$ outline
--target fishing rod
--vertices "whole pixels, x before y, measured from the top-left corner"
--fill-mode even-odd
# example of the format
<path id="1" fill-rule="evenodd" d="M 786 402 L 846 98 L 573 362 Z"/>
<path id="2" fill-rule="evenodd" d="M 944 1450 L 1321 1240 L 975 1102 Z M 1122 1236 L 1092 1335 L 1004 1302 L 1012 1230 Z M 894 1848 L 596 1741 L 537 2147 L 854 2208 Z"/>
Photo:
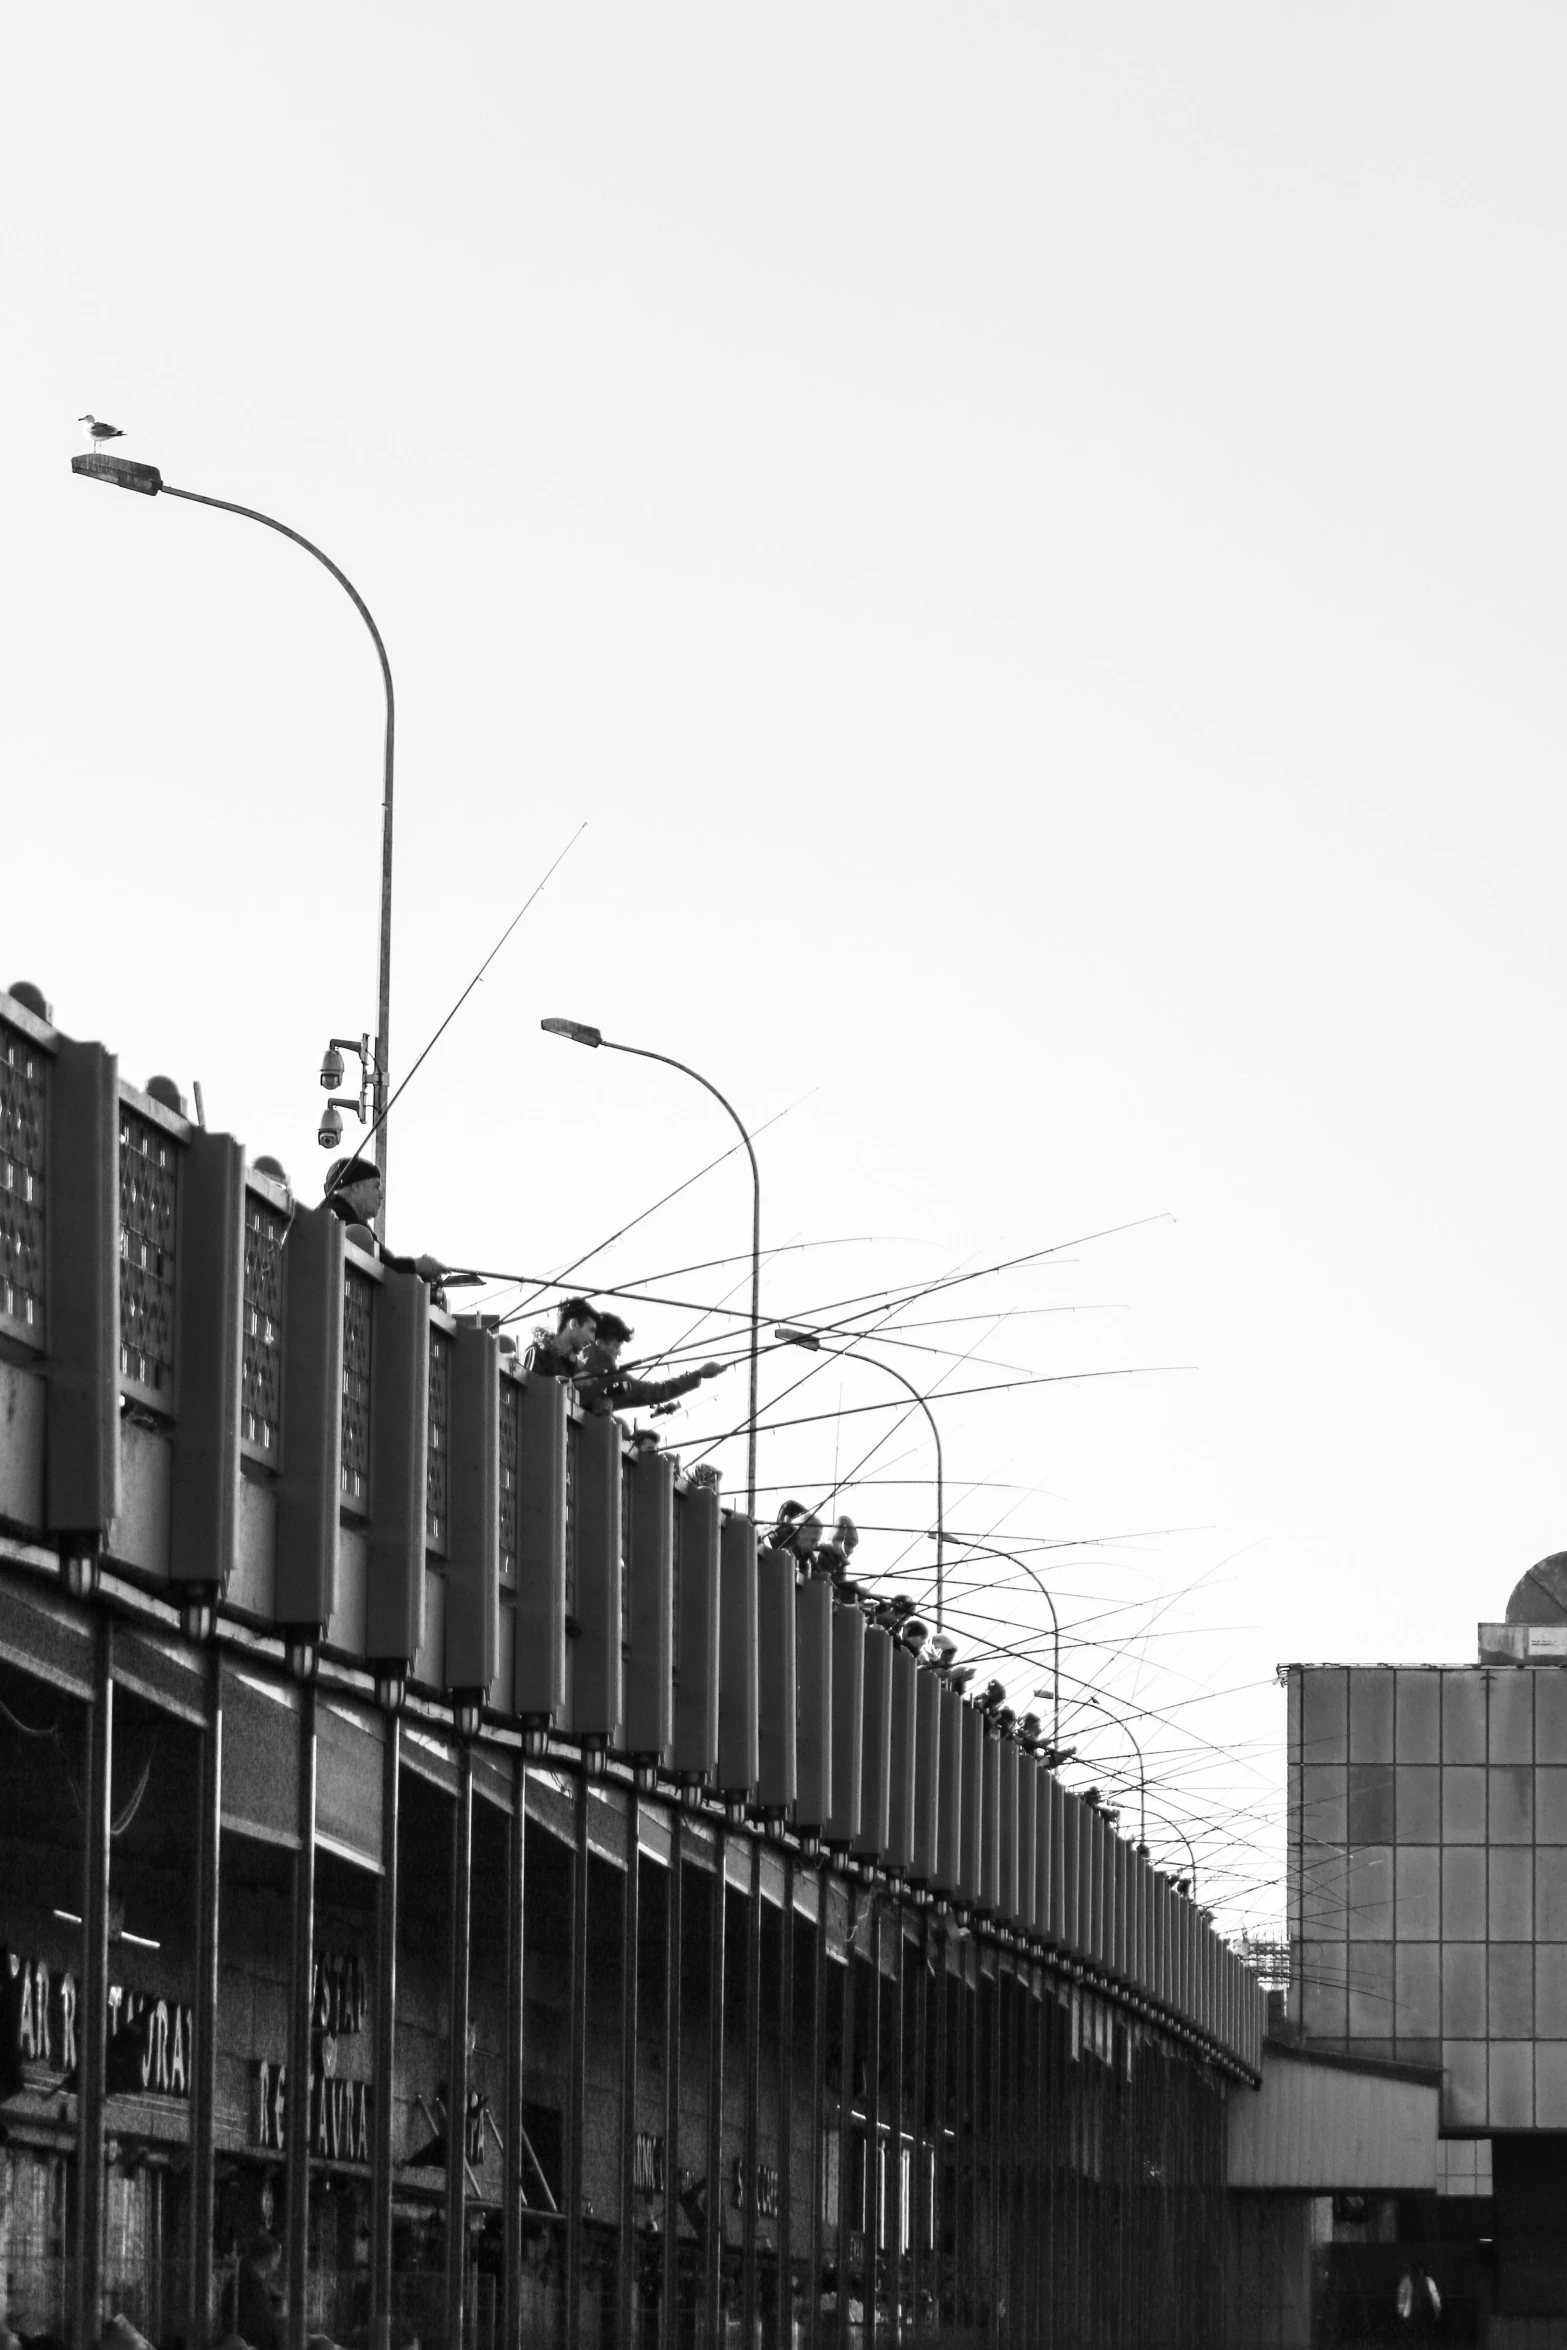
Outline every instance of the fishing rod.
<path id="1" fill-rule="evenodd" d="M 1171 1220 L 1170 1210 L 1158 1212 L 1083 1235 L 980 1268 L 949 1274 L 923 1286 L 906 1284 L 856 1294 L 798 1311 L 795 1320 L 818 1320 L 823 1316 L 863 1302 L 869 1307 L 884 1299 L 895 1300 L 890 1312 L 952 1287 L 1061 1254 L 1064 1250 L 1146 1227 L 1155 1222 Z"/>
<path id="2" fill-rule="evenodd" d="M 730 1146 L 704 1167 L 602 1242 L 591 1247 L 564 1269 L 566 1278 L 577 1274 L 583 1266 L 612 1246 L 627 1233 L 743 1147 L 737 1144 Z M 550 1280 L 539 1279 L 536 1288 L 503 1318 L 508 1321 L 516 1319 L 549 1289 L 563 1287 L 564 1281 L 558 1277 Z M 819 1088 L 813 1088 L 751 1132 L 751 1142 L 812 1098 Z M 528 1276 L 500 1277 L 527 1280 Z"/>
<path id="3" fill-rule="evenodd" d="M 1154 1375 L 1192 1371 L 1197 1366 L 1167 1365 L 1163 1366 L 1125 1366 L 1100 1370 L 1038 1376 L 943 1391 L 944 1399 L 1006 1391 L 1046 1384 L 1070 1383 L 1127 1376 Z M 874 1411 L 899 1410 L 906 1416 L 910 1408 L 907 1403 L 896 1399 L 843 1408 L 843 1412 L 806 1415 L 787 1420 L 760 1422 L 761 1433 Z M 714 1444 L 729 1441 L 745 1431 L 741 1427 L 713 1440 Z"/>
<path id="4" fill-rule="evenodd" d="M 942 1281 L 904 1296 L 896 1288 L 875 1292 L 857 1293 L 856 1297 L 829 1301 L 826 1305 L 801 1311 L 794 1319 L 803 1321 L 850 1303 L 871 1302 L 884 1296 L 896 1302 L 884 1309 L 884 1318 L 890 1318 L 897 1309 L 897 1301 L 912 1303 L 936 1289 L 952 1286 L 1058 1253 L 1062 1249 L 1083 1244 L 1084 1240 L 1109 1236 L 1163 1219 L 1165 1211 L 1156 1215 L 1135 1220 L 1130 1224 L 1108 1228 L 1101 1234 L 1089 1235 L 995 1265 L 943 1277 Z M 555 1276 L 542 1276 L 535 1273 L 494 1270 L 483 1271 L 480 1276 L 483 1280 L 530 1287 L 532 1295 L 502 1317 L 502 1325 L 517 1318 L 536 1299 L 552 1290 L 564 1291 L 572 1287 L 572 1278 L 591 1257 L 599 1253 L 661 1206 L 709 1172 L 740 1147 L 735 1144 L 627 1225 L 609 1240 L 599 1244 Z M 592 1287 L 596 1295 L 625 1298 L 633 1302 L 672 1306 L 679 1310 L 707 1313 L 719 1312 L 736 1321 L 749 1321 L 748 1311 L 726 1307 L 716 1308 L 703 1301 L 650 1293 L 639 1288 L 596 1283 Z M 839 1325 L 827 1325 L 825 1334 L 875 1337 L 876 1330 L 845 1330 Z M 796 1103 L 766 1123 L 772 1125 L 801 1105 Z M 817 1365 L 802 1376 L 801 1384 L 822 1366 Z M 754 1130 L 758 1134 L 767 1130 L 765 1126 Z"/>
<path id="5" fill-rule="evenodd" d="M 343 1166 L 325 1187 L 324 1199 L 337 1189 L 347 1168 L 355 1158 L 365 1154 L 388 1119 L 391 1110 L 484 975 L 524 916 L 587 827 L 585 819 L 553 861 L 467 984 L 379 1113 L 355 1152 L 350 1153 Z"/>

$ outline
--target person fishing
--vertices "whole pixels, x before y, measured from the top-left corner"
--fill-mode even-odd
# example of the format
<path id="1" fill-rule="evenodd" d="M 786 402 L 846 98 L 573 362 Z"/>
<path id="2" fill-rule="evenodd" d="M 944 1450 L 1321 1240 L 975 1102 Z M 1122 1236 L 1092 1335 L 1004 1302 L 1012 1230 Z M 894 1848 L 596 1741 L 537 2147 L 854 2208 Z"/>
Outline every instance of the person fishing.
<path id="1" fill-rule="evenodd" d="M 619 1410 L 666 1403 L 693 1391 L 704 1382 L 720 1376 L 729 1366 L 713 1359 L 689 1373 L 662 1380 L 643 1380 L 618 1367 L 621 1350 L 634 1334 L 618 1315 L 600 1310 L 595 1334 L 585 1348 L 582 1369 L 574 1374 L 573 1383 L 586 1411 L 605 1417 Z"/>

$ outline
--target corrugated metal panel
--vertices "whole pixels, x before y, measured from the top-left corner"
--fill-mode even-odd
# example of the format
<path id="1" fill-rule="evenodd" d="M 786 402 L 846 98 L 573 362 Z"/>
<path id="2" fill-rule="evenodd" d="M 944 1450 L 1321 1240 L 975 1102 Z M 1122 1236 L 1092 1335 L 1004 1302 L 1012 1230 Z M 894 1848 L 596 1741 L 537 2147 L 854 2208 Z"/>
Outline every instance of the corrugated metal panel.
<path id="1" fill-rule="evenodd" d="M 1320 2193 L 1356 2190 L 1384 2192 L 1434 2191 L 1437 2183 L 1439 2085 L 1351 2067 L 1307 2060 L 1268 2044 L 1260 2091 L 1233 2090 L 1228 2103 L 1228 2185 L 1233 2189 L 1287 2189 Z"/>

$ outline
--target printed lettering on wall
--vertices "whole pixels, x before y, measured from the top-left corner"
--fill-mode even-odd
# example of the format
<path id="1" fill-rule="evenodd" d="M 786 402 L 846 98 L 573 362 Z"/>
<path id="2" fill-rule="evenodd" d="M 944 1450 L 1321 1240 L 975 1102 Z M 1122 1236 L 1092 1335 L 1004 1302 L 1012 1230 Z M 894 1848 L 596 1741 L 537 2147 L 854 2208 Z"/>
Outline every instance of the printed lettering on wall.
<path id="1" fill-rule="evenodd" d="M 66 2083 L 75 2075 L 79 2054 L 79 1993 L 75 1975 L 0 1945 L 0 2093 L 14 2093 L 30 2080 Z M 191 2006 L 113 1984 L 107 1992 L 107 2089 L 110 2094 L 143 2094 L 184 2099 L 190 2096 L 193 2016 Z"/>
<path id="2" fill-rule="evenodd" d="M 313 2068 L 310 2085 L 309 2130 L 311 2155 L 320 2159 L 369 2163 L 370 2157 L 369 2131 L 371 2088 L 367 2082 L 339 2079 Z M 252 2143 L 276 2153 L 286 2151 L 287 2115 L 287 2066 L 262 2060 L 252 2063 Z"/>
<path id="3" fill-rule="evenodd" d="M 780 2173 L 774 2165 L 758 2164 L 755 2169 L 755 2190 L 754 2207 L 759 2217 L 776 2219 L 779 2209 Z M 731 2200 L 733 2209 L 743 2210 L 748 2207 L 746 2167 L 740 2158 L 736 2158 L 733 2167 Z"/>
<path id="4" fill-rule="evenodd" d="M 314 1964 L 311 2024 L 314 2031 L 335 2037 L 362 2032 L 368 2012 L 367 1976 L 358 1953 L 318 1953 Z"/>

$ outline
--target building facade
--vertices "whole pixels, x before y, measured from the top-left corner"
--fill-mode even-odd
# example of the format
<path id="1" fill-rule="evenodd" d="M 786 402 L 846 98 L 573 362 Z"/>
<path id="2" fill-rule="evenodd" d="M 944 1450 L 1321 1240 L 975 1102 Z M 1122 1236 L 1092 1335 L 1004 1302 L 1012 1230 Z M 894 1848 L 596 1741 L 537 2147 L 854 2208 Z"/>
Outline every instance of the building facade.
<path id="1" fill-rule="evenodd" d="M 1226 2103 L 1259 2077 L 1263 1996 L 1201 1912 L 1053 1776 L 1032 1747 L 829 1582 L 804 1579 L 706 1484 L 521 1368 L 493 1330 L 452 1316 L 230 1139 L 188 1124 L 171 1089 L 133 1090 L 103 1048 L 60 1035 L 33 997 L 0 996 L 0 2271 L 12 2330 L 85 2345 L 118 2312 L 156 2342 L 204 2350 L 274 2290 L 289 2350 L 316 2333 L 375 2350 L 903 2341 L 1176 2346 L 1219 2336 Z"/>
<path id="2" fill-rule="evenodd" d="M 1391 2246 L 1423 2229 L 1472 2338 L 1549 2350 L 1567 2344 L 1567 1681 L 1567 1557 L 1530 1568 L 1511 1597 L 1505 1622 L 1479 1626 L 1479 1662 L 1460 1666 L 1289 1666 L 1290 2032 L 1301 2046 L 1427 2072 L 1440 2089 L 1441 2190 L 1432 2203 L 1373 2221 Z"/>

